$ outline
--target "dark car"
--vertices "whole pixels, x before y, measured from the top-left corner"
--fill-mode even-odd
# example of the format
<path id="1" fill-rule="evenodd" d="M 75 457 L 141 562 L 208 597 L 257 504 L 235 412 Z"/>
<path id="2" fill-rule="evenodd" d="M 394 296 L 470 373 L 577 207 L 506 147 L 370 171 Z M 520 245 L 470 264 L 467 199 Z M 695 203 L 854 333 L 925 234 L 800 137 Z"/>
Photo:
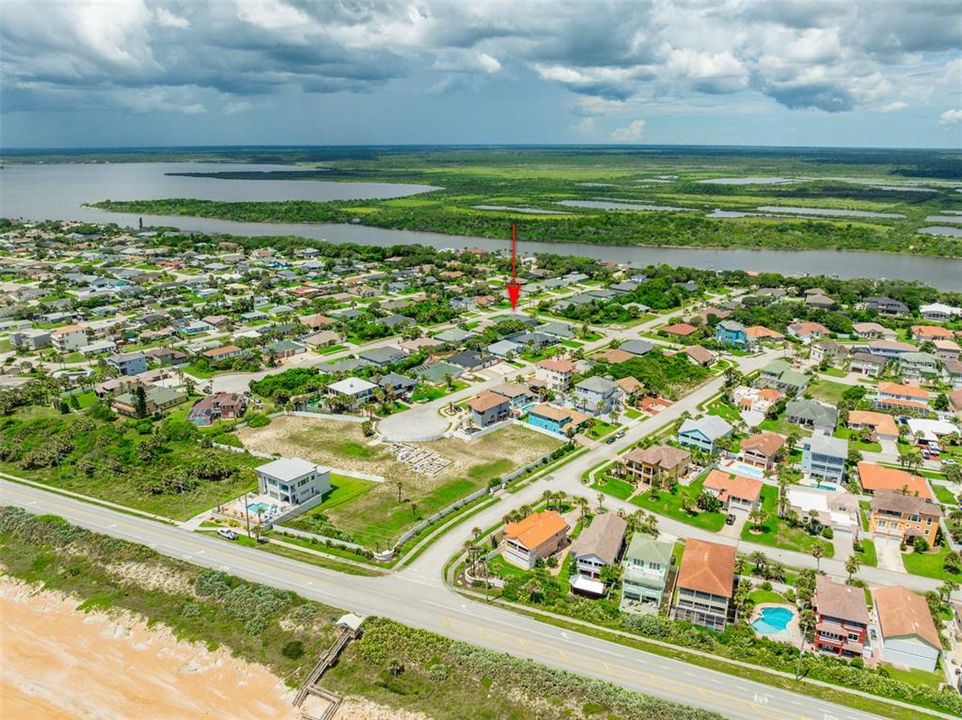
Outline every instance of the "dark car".
<path id="1" fill-rule="evenodd" d="M 733 513 L 729 513 L 726 518 L 726 525 L 733 525 L 735 522 L 735 516 Z"/>

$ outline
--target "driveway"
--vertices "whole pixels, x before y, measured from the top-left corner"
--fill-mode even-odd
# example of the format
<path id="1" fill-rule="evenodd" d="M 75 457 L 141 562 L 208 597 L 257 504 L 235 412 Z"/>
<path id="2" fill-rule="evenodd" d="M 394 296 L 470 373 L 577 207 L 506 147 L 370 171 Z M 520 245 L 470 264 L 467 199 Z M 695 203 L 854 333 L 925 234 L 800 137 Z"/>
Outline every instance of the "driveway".
<path id="1" fill-rule="evenodd" d="M 878 567 L 882 569 L 899 572 L 905 572 L 900 549 L 900 544 L 898 539 L 890 536 L 878 535 L 874 535 L 874 543 L 876 548 L 878 560 Z M 844 557 L 839 559 L 844 561 Z"/>
<path id="2" fill-rule="evenodd" d="M 834 558 L 844 562 L 853 552 L 853 534 L 848 532 L 834 531 L 832 542 L 834 550 Z"/>
<path id="3" fill-rule="evenodd" d="M 736 540 L 740 539 L 742 530 L 746 522 L 748 517 L 747 513 L 741 512 L 734 512 L 735 520 L 732 525 L 724 525 L 722 529 L 718 534 L 721 536 L 731 538 Z"/>

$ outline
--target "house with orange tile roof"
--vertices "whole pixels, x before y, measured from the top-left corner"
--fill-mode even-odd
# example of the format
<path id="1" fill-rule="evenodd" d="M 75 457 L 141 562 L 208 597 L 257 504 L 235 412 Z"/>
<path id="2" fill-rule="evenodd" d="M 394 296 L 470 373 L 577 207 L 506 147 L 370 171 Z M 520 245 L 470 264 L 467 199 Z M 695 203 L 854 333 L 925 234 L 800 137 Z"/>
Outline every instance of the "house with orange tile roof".
<path id="1" fill-rule="evenodd" d="M 233 345 L 226 345 L 219 347 L 210 349 L 203 352 L 202 355 L 209 360 L 216 362 L 239 356 L 244 353 L 240 347 Z"/>
<path id="2" fill-rule="evenodd" d="M 778 341 L 784 340 L 785 336 L 781 333 L 760 325 L 746 327 L 745 331 L 749 344 L 753 346 L 765 340 Z"/>
<path id="3" fill-rule="evenodd" d="M 534 513 L 519 521 L 507 523 L 500 545 L 503 558 L 511 564 L 524 569 L 532 569 L 538 561 L 545 559 L 563 547 L 567 537 L 569 527 L 563 517 L 554 510 Z"/>
<path id="4" fill-rule="evenodd" d="M 789 334 L 807 344 L 820 339 L 830 334 L 830 330 L 822 324 L 815 322 L 797 322 L 788 326 L 788 330 Z"/>
<path id="5" fill-rule="evenodd" d="M 904 586 L 875 588 L 872 593 L 874 602 L 873 615 L 878 629 L 877 636 L 879 641 L 876 652 L 879 660 L 899 666 L 932 672 L 935 668 L 941 651 L 941 641 L 926 600 Z"/>
<path id="6" fill-rule="evenodd" d="M 734 592 L 734 569 L 736 557 L 736 547 L 690 538 L 686 542 L 677 579 L 678 596 L 672 611 L 672 619 L 686 621 L 721 632 L 725 629 L 728 620 L 730 603 Z"/>
<path id="7" fill-rule="evenodd" d="M 948 340 L 954 339 L 954 333 L 949 329 L 933 325 L 913 325 L 911 328 L 911 336 L 920 342 L 933 341 L 937 339 Z"/>
<path id="8" fill-rule="evenodd" d="M 618 364 L 629 361 L 635 357 L 633 354 L 620 349 L 609 349 L 600 354 L 599 357 L 609 364 Z"/>
<path id="9" fill-rule="evenodd" d="M 885 535 L 896 538 L 901 542 L 912 543 L 917 538 L 923 538 L 930 547 L 935 545 L 942 516 L 941 506 L 937 503 L 930 502 L 923 497 L 887 489 L 879 489 L 873 495 L 870 507 L 869 523 L 870 529 L 876 537 Z"/>
<path id="10" fill-rule="evenodd" d="M 664 334 L 680 337 L 687 337 L 697 332 L 698 328 L 687 323 L 676 323 L 664 327 L 660 329 L 660 332 Z"/>
<path id="11" fill-rule="evenodd" d="M 769 471 L 775 467 L 777 454 L 785 446 L 785 438 L 773 432 L 763 432 L 751 436 L 741 442 L 741 458 L 744 463 Z"/>
<path id="12" fill-rule="evenodd" d="M 720 501 L 725 512 L 741 511 L 747 513 L 760 506 L 760 495 L 763 484 L 760 480 L 732 474 L 718 469 L 713 469 L 705 479 L 703 486 L 704 490 L 716 496 Z"/>
<path id="13" fill-rule="evenodd" d="M 929 392 L 917 386 L 900 384 L 892 382 L 880 382 L 878 385 L 878 393 L 874 403 L 885 403 L 893 401 L 901 403 L 912 403 L 928 409 L 928 402 L 931 396 Z"/>
<path id="14" fill-rule="evenodd" d="M 934 496 L 927 481 L 922 477 L 907 472 L 899 468 L 889 467 L 865 461 L 857 464 L 860 485 L 865 493 L 870 495 L 881 490 L 891 490 L 921 497 L 929 501 L 934 501 Z"/>
<path id="15" fill-rule="evenodd" d="M 897 441 L 899 434 L 898 428 L 893 417 L 889 414 L 869 411 L 850 410 L 848 415 L 847 426 L 850 430 L 856 430 L 869 429 L 872 434 L 870 438 L 874 441 Z"/>

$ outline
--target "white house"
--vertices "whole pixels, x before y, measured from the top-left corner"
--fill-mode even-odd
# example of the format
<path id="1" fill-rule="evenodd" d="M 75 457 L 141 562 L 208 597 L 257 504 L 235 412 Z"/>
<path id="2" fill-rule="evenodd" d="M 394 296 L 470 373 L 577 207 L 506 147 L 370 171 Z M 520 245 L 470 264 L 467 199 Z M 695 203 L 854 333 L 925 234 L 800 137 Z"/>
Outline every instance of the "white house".
<path id="1" fill-rule="evenodd" d="M 962 308 L 955 307 L 942 303 L 932 303 L 932 304 L 920 306 L 919 311 L 923 318 L 927 320 L 934 321 L 943 322 L 951 320 L 956 316 L 962 314 Z"/>
<path id="2" fill-rule="evenodd" d="M 872 630 L 873 638 L 880 646 L 879 658 L 883 661 L 896 665 L 930 672 L 934 670 L 941 651 L 941 643 L 926 600 L 904 587 L 880 587 L 873 591 L 875 617 L 878 625 Z"/>
<path id="3" fill-rule="evenodd" d="M 307 501 L 316 496 L 322 496 L 330 490 L 330 470 L 319 467 L 308 461 L 296 458 L 280 458 L 255 469 L 259 485 L 259 492 L 285 504 L 298 505 Z"/>
<path id="4" fill-rule="evenodd" d="M 536 379 L 544 382 L 553 392 L 564 392 L 570 387 L 576 368 L 575 364 L 567 360 L 548 358 L 537 363 L 535 371 Z"/>
<path id="5" fill-rule="evenodd" d="M 79 325 L 69 325 L 55 329 L 51 332 L 50 337 L 52 346 L 60 353 L 69 353 L 77 350 L 89 344 L 86 327 Z"/>
<path id="6" fill-rule="evenodd" d="M 350 377 L 328 385 L 327 387 L 329 394 L 342 396 L 348 399 L 353 408 L 370 400 L 378 386 L 375 384 L 363 379 L 354 377 Z"/>

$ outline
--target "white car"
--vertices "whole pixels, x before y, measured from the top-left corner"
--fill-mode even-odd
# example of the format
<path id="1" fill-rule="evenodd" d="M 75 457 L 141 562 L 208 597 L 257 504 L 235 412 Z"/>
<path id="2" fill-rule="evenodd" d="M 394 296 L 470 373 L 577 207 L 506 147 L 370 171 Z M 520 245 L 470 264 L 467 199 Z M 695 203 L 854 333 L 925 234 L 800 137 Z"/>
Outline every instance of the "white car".
<path id="1" fill-rule="evenodd" d="M 237 534 L 232 530 L 228 528 L 222 528 L 217 530 L 217 534 L 220 536 L 230 540 L 237 540 Z"/>

